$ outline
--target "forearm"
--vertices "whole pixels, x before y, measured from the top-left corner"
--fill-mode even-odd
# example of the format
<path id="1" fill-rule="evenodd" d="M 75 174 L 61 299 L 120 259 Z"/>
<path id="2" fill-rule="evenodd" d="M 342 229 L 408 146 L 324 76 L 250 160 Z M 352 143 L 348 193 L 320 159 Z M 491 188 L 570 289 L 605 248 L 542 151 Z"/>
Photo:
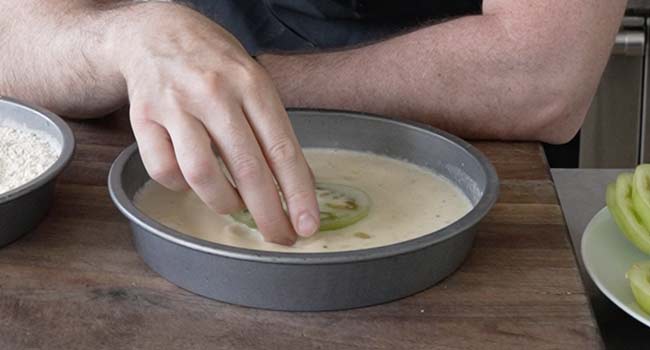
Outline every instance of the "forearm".
<path id="1" fill-rule="evenodd" d="M 127 97 L 126 86 L 117 64 L 108 36 L 119 23 L 127 21 L 129 6 L 120 6 L 118 2 L 78 0 L 72 1 L 53 1 L 32 0 L 28 1 L 0 1 L 0 20 L 2 49 L 0 53 L 0 95 L 10 96 L 43 106 L 65 116 L 90 117 L 105 114 L 125 104 Z"/>
<path id="2" fill-rule="evenodd" d="M 584 16 L 608 22 L 594 28 L 598 32 L 585 35 L 585 28 L 595 27 L 577 17 L 570 28 L 543 23 L 548 16 L 563 16 L 559 11 L 569 11 L 559 4 L 553 11 L 540 11 L 539 19 L 522 26 L 499 9 L 489 9 L 486 15 L 466 17 L 421 29 L 374 45 L 331 53 L 285 56 L 266 55 L 259 58 L 271 73 L 287 106 L 348 109 L 409 118 L 435 125 L 469 138 L 536 139 L 553 142 L 564 141 L 580 124 L 595 90 L 623 10 L 623 3 L 619 1 L 617 10 L 604 15 Z M 562 126 L 570 130 L 564 133 L 553 130 L 554 120 L 564 117 Z M 605 11 L 596 5 L 579 11 Z"/>

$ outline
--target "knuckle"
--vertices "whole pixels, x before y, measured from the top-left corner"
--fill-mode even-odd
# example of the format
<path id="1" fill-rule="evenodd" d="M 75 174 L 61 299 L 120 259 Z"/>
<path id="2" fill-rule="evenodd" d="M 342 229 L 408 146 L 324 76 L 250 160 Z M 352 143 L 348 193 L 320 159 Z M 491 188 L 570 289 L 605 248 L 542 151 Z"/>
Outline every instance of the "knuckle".
<path id="1" fill-rule="evenodd" d="M 305 190 L 298 190 L 294 191 L 288 191 L 284 194 L 285 196 L 286 201 L 290 203 L 307 203 L 311 201 L 315 201 L 315 195 L 312 190 L 312 192 Z"/>
<path id="2" fill-rule="evenodd" d="M 135 103 L 132 103 L 129 109 L 129 113 L 134 127 L 140 126 L 144 126 L 154 119 L 155 115 L 154 108 L 152 104 L 148 102 L 139 102 Z"/>
<path id="3" fill-rule="evenodd" d="M 265 71 L 260 67 L 256 64 L 245 64 L 239 66 L 237 73 L 237 77 L 247 86 L 252 87 L 256 87 L 264 84 L 268 81 L 268 77 Z"/>
<path id="4" fill-rule="evenodd" d="M 236 120 L 236 116 L 230 114 L 228 115 L 224 115 L 220 122 L 220 128 L 223 135 L 228 135 L 229 139 L 233 140 L 234 147 L 241 147 L 248 139 L 246 129 L 241 127 L 241 121 Z"/>
<path id="5" fill-rule="evenodd" d="M 210 162 L 204 159 L 197 159 L 190 162 L 185 172 L 185 177 L 187 181 L 191 184 L 195 186 L 204 184 L 210 181 L 210 180 L 213 175 L 213 169 Z"/>
<path id="6" fill-rule="evenodd" d="M 258 178 L 261 173 L 263 168 L 261 162 L 257 157 L 247 154 L 242 154 L 232 157 L 232 164 L 234 175 L 236 179 L 254 179 Z"/>
<path id="7" fill-rule="evenodd" d="M 250 78 L 251 79 L 256 79 L 260 78 L 262 73 L 264 72 L 259 65 L 253 62 L 239 62 L 237 66 L 238 68 L 238 72 L 242 78 L 246 79 Z"/>
<path id="8" fill-rule="evenodd" d="M 213 72 L 207 72 L 200 75 L 198 81 L 198 87 L 199 91 L 203 94 L 212 97 L 219 96 L 226 90 L 224 87 L 224 80 L 219 73 Z"/>
<path id="9" fill-rule="evenodd" d="M 271 162 L 279 166 L 286 167 L 292 167 L 297 163 L 298 159 L 298 149 L 296 145 L 287 137 L 282 137 L 270 146 L 268 150 L 269 156 Z"/>
<path id="10" fill-rule="evenodd" d="M 170 107 L 177 111 L 182 110 L 181 105 L 181 101 L 185 100 L 185 96 L 188 96 L 184 91 L 183 87 L 182 87 L 177 84 L 170 84 L 164 88 L 161 94 L 161 100 L 164 100 L 165 105 Z"/>

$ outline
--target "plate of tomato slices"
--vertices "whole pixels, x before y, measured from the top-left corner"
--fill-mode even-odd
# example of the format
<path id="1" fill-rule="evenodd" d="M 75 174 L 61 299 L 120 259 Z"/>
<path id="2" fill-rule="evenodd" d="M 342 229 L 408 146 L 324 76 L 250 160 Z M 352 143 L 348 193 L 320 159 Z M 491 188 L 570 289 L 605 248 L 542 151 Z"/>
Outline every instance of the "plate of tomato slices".
<path id="1" fill-rule="evenodd" d="M 586 228 L 582 238 L 581 247 L 583 260 L 588 273 L 599 289 L 613 302 L 630 315 L 650 327 L 650 164 L 639 165 L 633 173 L 621 173 L 614 182 L 609 184 L 606 190 L 606 199 L 607 205 L 594 216 Z"/>

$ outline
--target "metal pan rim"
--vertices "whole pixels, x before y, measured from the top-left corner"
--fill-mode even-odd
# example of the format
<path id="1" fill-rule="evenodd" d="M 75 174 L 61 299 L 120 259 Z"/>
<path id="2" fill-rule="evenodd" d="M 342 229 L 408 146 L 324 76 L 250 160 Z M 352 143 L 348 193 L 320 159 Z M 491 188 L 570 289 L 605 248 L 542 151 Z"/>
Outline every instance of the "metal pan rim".
<path id="1" fill-rule="evenodd" d="M 40 175 L 26 183 L 0 195 L 0 205 L 7 203 L 17 198 L 27 195 L 34 190 L 47 184 L 59 175 L 71 161 L 75 148 L 75 139 L 72 131 L 63 119 L 53 113 L 42 108 L 31 105 L 6 96 L 0 96 L 0 103 L 11 105 L 17 108 L 23 109 L 42 118 L 55 125 L 57 130 L 61 133 L 62 139 L 61 151 L 56 161 Z"/>

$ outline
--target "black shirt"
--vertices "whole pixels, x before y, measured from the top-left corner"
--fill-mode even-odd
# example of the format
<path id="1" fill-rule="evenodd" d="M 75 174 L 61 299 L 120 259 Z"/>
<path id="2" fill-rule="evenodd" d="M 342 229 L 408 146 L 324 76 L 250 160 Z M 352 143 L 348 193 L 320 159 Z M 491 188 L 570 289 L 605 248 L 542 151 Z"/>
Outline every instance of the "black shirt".
<path id="1" fill-rule="evenodd" d="M 480 13 L 482 0 L 411 0 L 393 1 L 371 0 L 191 0 L 186 2 L 224 27 L 237 37 L 252 55 L 270 51 L 280 51 L 284 52 L 334 48 L 356 45 L 378 40 L 403 31 L 432 22 L 463 15 Z"/>

